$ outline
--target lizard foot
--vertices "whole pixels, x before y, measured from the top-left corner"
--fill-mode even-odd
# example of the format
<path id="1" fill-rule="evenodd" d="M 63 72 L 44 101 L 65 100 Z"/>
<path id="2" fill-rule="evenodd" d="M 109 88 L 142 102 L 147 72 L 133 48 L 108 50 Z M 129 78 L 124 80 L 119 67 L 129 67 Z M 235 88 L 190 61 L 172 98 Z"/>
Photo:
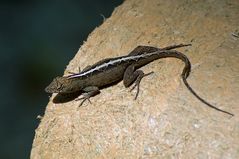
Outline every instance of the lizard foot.
<path id="1" fill-rule="evenodd" d="M 88 100 L 91 105 L 90 97 L 92 96 L 88 94 L 90 93 L 83 93 L 83 97 L 75 99 L 75 101 L 77 101 L 82 100 L 82 101 L 79 106 L 82 106 L 85 101 Z"/>
<path id="2" fill-rule="evenodd" d="M 84 96 L 80 98 L 75 99 L 77 100 L 75 101 L 81 100 L 82 100 L 82 101 L 79 106 L 81 106 L 87 99 L 91 105 L 91 103 L 90 98 L 98 94 L 99 92 L 100 94 L 99 88 L 94 86 L 89 86 L 85 88 L 82 90 L 86 92 L 82 94 Z"/>
<path id="3" fill-rule="evenodd" d="M 130 92 L 136 88 L 137 86 L 137 91 L 134 99 L 136 100 L 138 96 L 139 92 L 139 89 L 140 83 L 143 77 L 147 76 L 155 72 L 152 72 L 154 71 L 150 72 L 146 74 L 145 74 L 142 72 L 140 72 L 139 76 L 137 78 L 134 85 L 130 90 Z"/>

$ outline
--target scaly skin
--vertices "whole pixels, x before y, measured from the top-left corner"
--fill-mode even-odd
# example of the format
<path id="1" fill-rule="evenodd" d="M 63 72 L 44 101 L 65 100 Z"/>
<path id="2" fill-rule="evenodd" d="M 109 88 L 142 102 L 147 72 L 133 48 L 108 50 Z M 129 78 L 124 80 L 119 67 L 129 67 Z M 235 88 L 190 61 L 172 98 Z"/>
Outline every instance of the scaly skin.
<path id="1" fill-rule="evenodd" d="M 149 46 L 139 46 L 129 53 L 128 55 L 114 58 L 109 58 L 102 60 L 91 66 L 86 68 L 82 72 L 74 74 L 64 77 L 56 77 L 51 83 L 45 90 L 46 92 L 51 93 L 70 93 L 80 91 L 87 92 L 83 94 L 83 100 L 81 104 L 87 99 L 99 93 L 101 88 L 116 82 L 123 80 L 125 87 L 128 87 L 134 83 L 136 84 L 133 88 L 137 88 L 137 92 L 135 98 L 136 99 L 138 95 L 139 90 L 139 86 L 141 79 L 151 73 L 146 74 L 142 71 L 137 69 L 157 59 L 170 57 L 177 58 L 183 61 L 185 65 L 181 75 L 184 83 L 191 93 L 196 97 L 202 102 L 208 106 L 216 110 L 233 116 L 234 115 L 226 111 L 220 109 L 214 106 L 203 99 L 192 89 L 186 80 L 190 73 L 191 65 L 189 60 L 186 55 L 180 52 L 171 49 L 188 46 L 191 44 L 184 45 L 184 44 L 177 45 L 170 46 L 163 48 L 157 48 Z"/>

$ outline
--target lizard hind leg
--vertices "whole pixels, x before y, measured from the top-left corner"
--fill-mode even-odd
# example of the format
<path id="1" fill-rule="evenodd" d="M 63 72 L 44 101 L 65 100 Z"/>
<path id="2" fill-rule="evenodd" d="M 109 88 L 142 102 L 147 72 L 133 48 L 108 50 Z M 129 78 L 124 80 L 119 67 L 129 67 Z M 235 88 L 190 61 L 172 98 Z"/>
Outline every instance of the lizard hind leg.
<path id="1" fill-rule="evenodd" d="M 137 87 L 137 91 L 134 99 L 136 100 L 138 96 L 139 92 L 139 89 L 140 83 L 143 77 L 144 78 L 146 76 L 147 76 L 153 73 L 153 71 L 146 74 L 141 70 L 140 70 L 135 71 L 140 73 L 139 74 L 137 78 L 134 83 L 134 86 L 132 87 L 130 91 L 131 91 Z"/>
<path id="2" fill-rule="evenodd" d="M 129 87 L 130 86 L 134 83 L 134 85 L 131 89 L 130 91 L 131 91 L 137 87 L 137 91 L 134 99 L 136 100 L 138 96 L 139 92 L 139 89 L 140 83 L 143 77 L 147 76 L 153 73 L 154 72 L 152 72 L 146 74 L 141 70 L 136 70 L 135 72 L 135 68 L 134 65 L 130 65 L 126 70 L 124 74 L 123 81 L 125 87 Z"/>
<path id="3" fill-rule="evenodd" d="M 163 50 L 170 50 L 183 47 L 192 46 L 191 44 L 176 44 L 178 45 L 173 45 L 162 48 L 160 49 Z"/>

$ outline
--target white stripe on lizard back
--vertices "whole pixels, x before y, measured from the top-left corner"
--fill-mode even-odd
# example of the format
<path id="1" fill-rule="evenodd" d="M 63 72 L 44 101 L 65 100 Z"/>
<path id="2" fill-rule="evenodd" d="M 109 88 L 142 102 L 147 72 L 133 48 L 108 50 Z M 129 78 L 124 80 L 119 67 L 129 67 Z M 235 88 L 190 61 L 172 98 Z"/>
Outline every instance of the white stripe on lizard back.
<path id="1" fill-rule="evenodd" d="M 81 77 L 91 73 L 97 70 L 99 70 L 105 67 L 108 67 L 109 65 L 113 65 L 117 63 L 119 63 L 123 61 L 133 60 L 137 60 L 143 57 L 145 57 L 160 53 L 160 51 L 156 51 L 156 52 L 142 54 L 133 56 L 128 56 L 114 60 L 110 61 L 106 63 L 104 63 L 96 67 L 85 72 L 69 76 L 68 78 L 72 78 Z"/>

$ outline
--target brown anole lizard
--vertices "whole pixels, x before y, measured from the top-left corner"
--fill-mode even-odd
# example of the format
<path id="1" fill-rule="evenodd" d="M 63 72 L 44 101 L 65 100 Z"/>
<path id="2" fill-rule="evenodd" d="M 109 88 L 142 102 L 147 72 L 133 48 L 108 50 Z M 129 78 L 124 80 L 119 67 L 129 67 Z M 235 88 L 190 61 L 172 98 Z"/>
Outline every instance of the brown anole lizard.
<path id="1" fill-rule="evenodd" d="M 174 45 L 163 48 L 159 48 L 148 46 L 139 46 L 137 47 L 127 55 L 125 56 L 104 59 L 91 66 L 87 67 L 81 72 L 72 74 L 68 76 L 56 77 L 45 90 L 46 92 L 51 93 L 70 93 L 79 91 L 83 91 L 83 97 L 77 99 L 83 99 L 80 105 L 82 105 L 85 100 L 89 100 L 93 96 L 99 93 L 101 88 L 113 83 L 123 80 L 124 87 L 128 87 L 135 83 L 131 90 L 137 87 L 137 92 L 135 98 L 136 99 L 138 95 L 139 91 L 139 85 L 142 78 L 152 73 L 152 72 L 146 74 L 141 70 L 137 69 L 157 59 L 171 57 L 180 59 L 186 64 L 182 72 L 181 76 L 184 83 L 191 93 L 195 96 L 202 102 L 208 106 L 216 110 L 233 116 L 233 114 L 218 108 L 201 98 L 190 86 L 186 80 L 191 70 L 191 65 L 189 60 L 186 55 L 180 52 L 172 49 L 188 46 L 192 44 L 181 44 L 179 45 Z"/>

